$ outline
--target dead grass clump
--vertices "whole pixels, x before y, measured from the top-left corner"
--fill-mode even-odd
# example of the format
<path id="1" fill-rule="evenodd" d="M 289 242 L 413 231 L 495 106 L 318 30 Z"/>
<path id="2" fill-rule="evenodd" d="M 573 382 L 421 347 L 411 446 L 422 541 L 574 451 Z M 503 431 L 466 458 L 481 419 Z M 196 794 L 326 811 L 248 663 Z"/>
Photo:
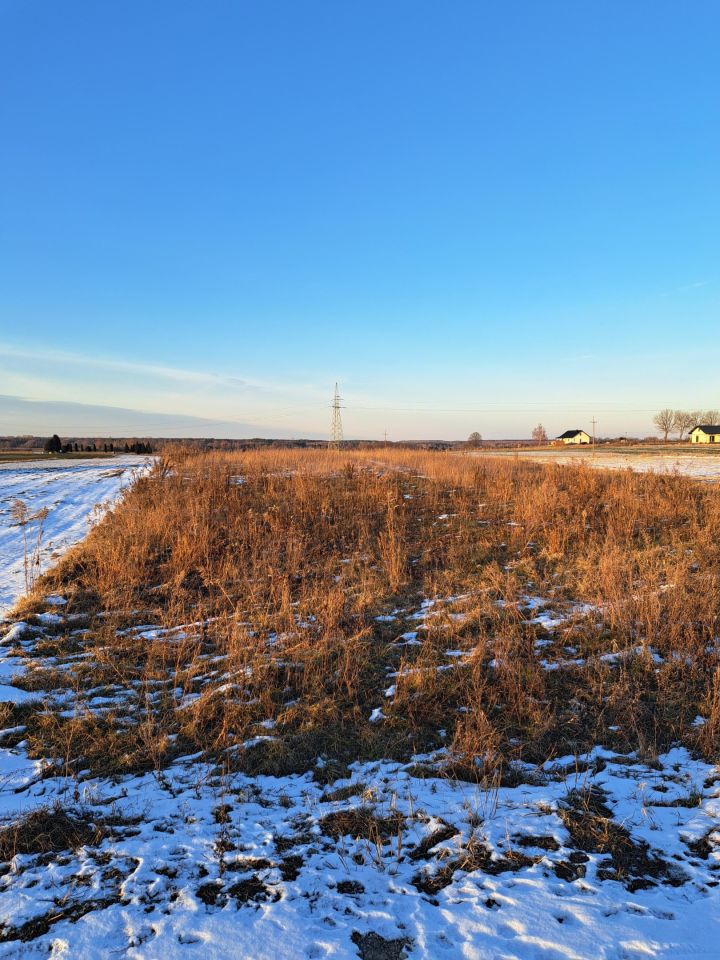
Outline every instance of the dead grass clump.
<path id="1" fill-rule="evenodd" d="M 335 811 L 322 818 L 319 824 L 322 832 L 336 840 L 343 836 L 349 836 L 355 839 L 363 839 L 374 842 L 379 839 L 385 842 L 398 836 L 403 830 L 405 819 L 398 811 L 387 816 L 378 816 L 372 807 L 359 807 L 340 811 Z"/>
<path id="2" fill-rule="evenodd" d="M 62 771 L 65 776 L 73 776 L 78 770 L 87 765 L 100 775 L 107 776 L 122 773 L 138 773 L 154 770 L 158 771 L 181 752 L 188 749 L 187 741 L 170 738 L 160 717 L 149 720 L 153 736 L 148 736 L 147 721 L 110 712 L 98 716 L 89 712 L 69 717 L 59 715 L 51 710 L 30 715 L 27 724 L 28 753 L 32 757 L 43 757 L 51 760 L 55 769 Z"/>
<path id="3" fill-rule="evenodd" d="M 365 784 L 361 783 L 353 783 L 348 785 L 324 792 L 320 798 L 321 802 L 340 802 L 355 796 L 361 795 L 366 789 Z"/>
<path id="4" fill-rule="evenodd" d="M 19 854 L 44 854 L 76 849 L 88 845 L 96 845 L 104 836 L 104 830 L 81 809 L 64 810 L 59 803 L 52 806 L 41 807 L 23 816 L 0 830 L 0 860 L 7 862 Z"/>

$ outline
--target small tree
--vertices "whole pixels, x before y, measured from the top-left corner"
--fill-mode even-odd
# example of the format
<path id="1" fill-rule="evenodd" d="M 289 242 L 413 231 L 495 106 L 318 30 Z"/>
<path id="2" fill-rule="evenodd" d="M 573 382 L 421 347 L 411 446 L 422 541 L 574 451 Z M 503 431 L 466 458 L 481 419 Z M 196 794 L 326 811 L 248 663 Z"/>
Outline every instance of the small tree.
<path id="1" fill-rule="evenodd" d="M 44 451 L 47 453 L 60 453 L 63 448 L 61 440 L 57 434 L 53 434 L 53 436 L 46 441 L 44 447 Z"/>
<path id="2" fill-rule="evenodd" d="M 546 444 L 548 441 L 546 430 L 542 424 L 538 424 L 532 431 L 532 436 L 533 442 L 539 445 Z"/>
<path id="3" fill-rule="evenodd" d="M 669 408 L 665 408 L 658 413 L 653 418 L 653 422 L 656 427 L 663 435 L 663 440 L 667 442 L 669 433 L 676 428 L 676 411 Z"/>
<path id="4" fill-rule="evenodd" d="M 474 430 L 469 436 L 467 442 L 467 446 L 471 448 L 479 448 L 482 444 L 482 437 L 480 433 Z"/>
<path id="5" fill-rule="evenodd" d="M 675 414 L 674 428 L 678 431 L 678 439 L 682 441 L 685 431 L 695 426 L 697 422 L 697 412 L 677 410 Z"/>

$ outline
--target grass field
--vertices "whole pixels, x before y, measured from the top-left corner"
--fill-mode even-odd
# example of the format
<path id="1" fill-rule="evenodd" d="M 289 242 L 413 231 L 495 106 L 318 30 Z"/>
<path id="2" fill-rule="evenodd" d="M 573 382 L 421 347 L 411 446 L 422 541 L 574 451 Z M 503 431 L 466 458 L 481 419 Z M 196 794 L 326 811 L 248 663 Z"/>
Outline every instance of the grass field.
<path id="1" fill-rule="evenodd" d="M 163 630 L 188 622 L 213 623 L 213 653 L 231 657 L 233 676 L 245 673 L 250 710 L 232 698 L 223 711 L 192 709 L 197 747 L 231 730 L 243 741 L 258 721 L 270 718 L 281 723 L 272 752 L 278 766 L 286 738 L 293 766 L 298 766 L 297 736 L 308 745 L 311 765 L 330 737 L 339 753 L 385 750 L 386 729 L 395 751 L 435 746 L 441 717 L 463 755 L 544 758 L 555 752 L 592 746 L 620 721 L 619 747 L 657 750 L 678 738 L 698 739 L 692 723 L 713 689 L 717 624 L 715 605 L 720 544 L 720 498 L 684 478 L 620 476 L 580 469 L 567 473 L 532 464 L 407 455 L 379 465 L 367 457 L 274 454 L 188 457 L 165 476 L 140 482 L 120 509 L 56 572 L 52 585 L 84 613 L 105 615 L 100 644 L 105 645 L 115 617 L 124 629 L 137 617 Z M 522 609 L 552 612 L 572 623 L 571 637 L 542 647 L 542 661 L 566 660 L 565 646 L 577 650 L 563 671 L 548 670 L 532 652 L 545 621 L 527 625 Z M 429 643 L 400 650 L 393 644 L 399 629 L 430 619 Z M 147 646 L 128 641 L 128 660 L 138 680 L 155 667 L 137 654 Z M 568 691 L 583 687 L 585 724 L 567 716 Z M 183 651 L 191 689 L 198 689 L 197 640 Z M 597 658 L 618 653 L 632 661 L 633 671 L 619 670 Z M 382 703 L 392 716 L 380 727 L 368 725 L 369 712 Z M 457 648 L 470 669 L 449 670 L 446 649 Z M 400 679 L 390 706 L 383 694 L 391 667 Z M 471 696 L 486 707 L 469 715 L 457 714 Z M 290 710 L 276 698 L 277 688 L 289 690 Z M 101 743 L 106 763 L 114 753 Z"/>
<path id="2" fill-rule="evenodd" d="M 21 450 L 17 451 L 9 450 L 4 450 L 0 452 L 0 463 L 10 463 L 34 461 L 46 461 L 50 462 L 66 460 L 91 459 L 95 459 L 106 458 L 115 456 L 115 454 L 102 451 L 88 452 L 79 452 L 51 454 L 46 454 L 41 450 Z"/>
<path id="3" fill-rule="evenodd" d="M 139 956 L 192 956 L 201 942 L 206 956 L 387 958 L 453 956 L 559 957 L 680 956 L 681 946 L 701 947 L 718 933 L 718 817 L 720 490 L 684 476 L 547 464 L 518 457 L 265 451 L 242 454 L 177 455 L 134 484 L 114 510 L 36 586 L 5 630 L 7 677 L 16 693 L 3 705 L 5 758 L 14 792 L 4 797 L 6 855 L 21 853 L 21 869 L 7 874 L 0 944 L 27 941 L 46 953 L 56 935 L 76 951 L 102 934 L 103 949 Z M 31 892 L 42 862 L 71 890 L 59 909 Z M 222 952 L 232 929 L 242 934 L 236 954 Z"/>

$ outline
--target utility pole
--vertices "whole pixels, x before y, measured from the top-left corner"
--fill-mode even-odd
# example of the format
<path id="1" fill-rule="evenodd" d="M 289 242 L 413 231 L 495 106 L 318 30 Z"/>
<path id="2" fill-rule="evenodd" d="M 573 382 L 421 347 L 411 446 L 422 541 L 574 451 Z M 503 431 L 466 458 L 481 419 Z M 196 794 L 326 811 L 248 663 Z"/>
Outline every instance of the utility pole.
<path id="1" fill-rule="evenodd" d="M 343 432 L 341 416 L 340 412 L 341 408 L 341 398 L 339 394 L 338 385 L 336 381 L 335 387 L 335 391 L 332 404 L 332 415 L 331 430 L 330 447 L 340 451 L 343 441 Z"/>
<path id="2" fill-rule="evenodd" d="M 387 447 L 387 429 L 385 429 L 384 434 L 384 445 L 386 449 Z"/>
<path id="3" fill-rule="evenodd" d="M 593 415 L 592 424 L 593 429 L 592 442 L 593 446 L 592 449 L 593 456 L 595 455 L 596 449 L 595 451 L 596 435 L 596 425 L 597 421 Z"/>

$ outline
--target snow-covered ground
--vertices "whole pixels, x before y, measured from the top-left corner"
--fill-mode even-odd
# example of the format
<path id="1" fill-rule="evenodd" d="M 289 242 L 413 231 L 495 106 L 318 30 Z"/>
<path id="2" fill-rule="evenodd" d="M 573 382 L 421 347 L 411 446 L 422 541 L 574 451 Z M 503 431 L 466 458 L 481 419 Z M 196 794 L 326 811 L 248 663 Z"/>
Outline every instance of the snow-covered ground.
<path id="1" fill-rule="evenodd" d="M 580 762 L 595 762 L 597 773 L 575 772 L 576 759 L 534 773 L 534 783 L 494 791 L 444 778 L 415 778 L 408 764 L 356 764 L 349 778 L 325 789 L 308 775 L 279 778 L 221 777 L 191 756 L 179 761 L 161 778 L 149 775 L 82 781 L 82 809 L 101 826 L 112 813 L 113 822 L 101 843 L 49 858 L 18 854 L 1 882 L 0 924 L 17 939 L 0 944 L 0 957 L 98 958 L 284 960 L 380 958 L 504 960 L 716 957 L 720 935 L 719 858 L 705 850 L 702 840 L 718 828 L 720 797 L 712 769 L 678 750 L 661 757 L 659 770 L 599 751 Z M 628 837 L 639 867 L 626 876 L 611 855 L 580 851 L 565 823 L 569 812 L 588 795 L 589 784 Z M 42 778 L 42 766 L 26 762 L 19 751 L 3 751 L 2 762 L 9 778 L 1 799 L 4 816 L 57 801 L 72 809 L 73 782 Z M 356 793 L 347 800 L 333 799 L 344 787 Z M 645 877 L 646 862 L 657 875 Z"/>
<path id="2" fill-rule="evenodd" d="M 129 455 L 105 459 L 65 460 L 44 460 L 0 463 L 0 616 L 7 612 L 43 570 L 56 561 L 65 550 L 85 536 L 91 522 L 99 516 L 104 506 L 110 504 L 138 472 L 147 469 L 149 458 Z M 27 520 L 24 524 L 18 522 L 18 502 L 25 506 Z M 43 520 L 39 515 L 46 509 L 48 514 Z M 38 534 L 42 525 L 41 534 L 38 547 Z"/>
<path id="3" fill-rule="evenodd" d="M 720 932 L 720 770 L 675 748 L 650 764 L 599 746 L 588 755 L 557 758 L 539 767 L 514 765 L 508 783 L 455 781 L 440 774 L 444 751 L 413 758 L 412 762 L 355 763 L 343 778 L 327 784 L 321 765 L 305 775 L 251 777 L 205 763 L 200 755 L 181 757 L 157 772 L 108 777 L 64 775 L 64 769 L 27 757 L 22 715 L 0 734 L 0 826 L 34 810 L 57 808 L 94 826 L 99 834 L 75 850 L 16 854 L 0 877 L 0 958 L 78 958 L 289 960 L 332 957 L 341 960 L 453 960 L 630 960 L 716 957 Z M 70 635 L 83 643 L 83 614 L 67 614 L 61 597 L 52 596 L 45 612 L 10 627 L 0 641 L 5 657 L 0 702 L 28 670 L 44 677 L 73 668 L 88 654 L 39 653 L 45 637 Z M 133 723 L 148 693 L 120 683 L 85 690 L 72 684 L 26 694 L 18 709 L 35 696 L 46 711 L 68 717 L 112 714 L 118 723 Z M 418 610 L 396 611 L 381 620 L 414 627 L 400 637 L 420 645 L 433 618 L 456 615 L 467 597 L 424 602 Z M 564 613 L 528 596 L 518 608 L 552 638 L 593 609 L 571 607 Z M 201 626 L 187 623 L 178 631 L 136 627 L 151 642 L 173 643 Z M 447 669 L 463 669 L 463 658 L 451 650 Z M 273 737 L 271 722 L 247 749 Z M 537 655 L 550 657 L 548 644 Z"/>
<path id="4" fill-rule="evenodd" d="M 581 464 L 600 469 L 630 469 L 640 472 L 675 473 L 706 481 L 716 482 L 720 480 L 720 454 L 684 451 L 676 453 L 606 452 L 599 450 L 594 454 L 585 448 L 571 451 L 536 451 L 529 450 L 515 451 L 489 451 L 479 456 L 509 456 L 535 460 L 546 463 L 569 464 Z"/>

